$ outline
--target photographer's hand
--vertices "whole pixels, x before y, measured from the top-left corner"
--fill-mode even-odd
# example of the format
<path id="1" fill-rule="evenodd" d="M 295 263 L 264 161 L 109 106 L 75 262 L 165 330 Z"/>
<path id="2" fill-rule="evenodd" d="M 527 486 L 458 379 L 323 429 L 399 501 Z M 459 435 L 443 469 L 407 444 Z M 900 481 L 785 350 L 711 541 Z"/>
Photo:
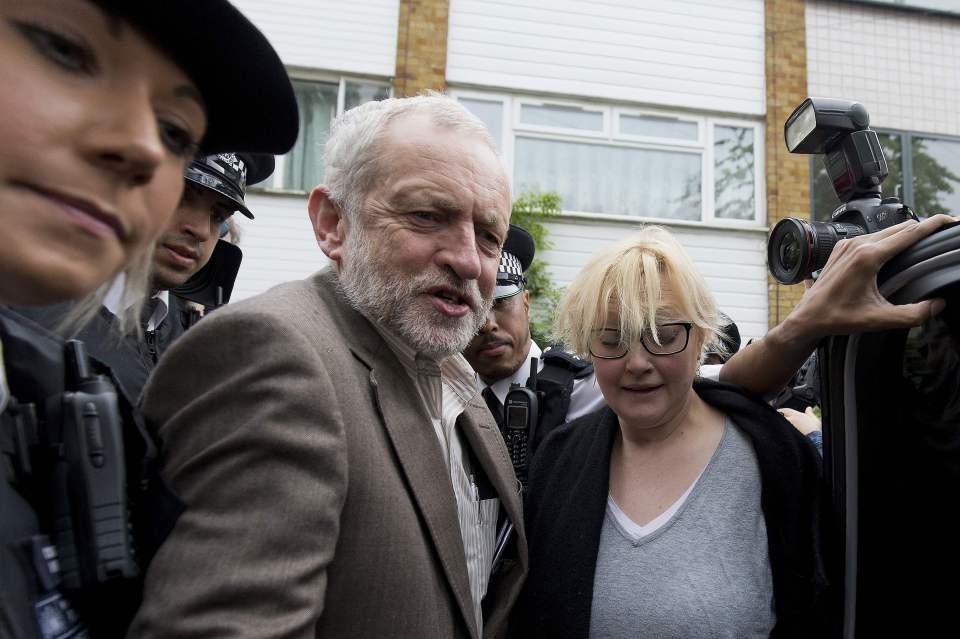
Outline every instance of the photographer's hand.
<path id="1" fill-rule="evenodd" d="M 822 338 L 831 335 L 867 332 L 918 325 L 943 309 L 943 300 L 928 300 L 914 304 L 892 305 L 878 291 L 876 276 L 884 263 L 936 229 L 959 220 L 946 215 L 937 215 L 920 222 L 908 221 L 878 232 L 838 242 L 815 284 L 807 290 L 793 311 L 761 339 L 740 350 L 723 366 L 721 380 L 737 384 L 757 393 L 764 394 L 780 389 L 801 366 Z"/>

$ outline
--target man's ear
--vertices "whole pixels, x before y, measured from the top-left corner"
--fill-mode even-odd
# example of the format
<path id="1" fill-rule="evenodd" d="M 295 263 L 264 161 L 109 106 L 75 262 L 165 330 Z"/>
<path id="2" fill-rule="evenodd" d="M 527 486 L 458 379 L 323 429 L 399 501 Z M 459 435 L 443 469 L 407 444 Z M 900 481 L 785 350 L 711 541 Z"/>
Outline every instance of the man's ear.
<path id="1" fill-rule="evenodd" d="M 317 243 L 329 259 L 333 261 L 339 266 L 341 260 L 343 247 L 345 240 L 345 230 L 346 222 L 338 205 L 330 199 L 328 189 L 322 185 L 314 188 L 309 196 L 308 205 L 308 212 Z"/>

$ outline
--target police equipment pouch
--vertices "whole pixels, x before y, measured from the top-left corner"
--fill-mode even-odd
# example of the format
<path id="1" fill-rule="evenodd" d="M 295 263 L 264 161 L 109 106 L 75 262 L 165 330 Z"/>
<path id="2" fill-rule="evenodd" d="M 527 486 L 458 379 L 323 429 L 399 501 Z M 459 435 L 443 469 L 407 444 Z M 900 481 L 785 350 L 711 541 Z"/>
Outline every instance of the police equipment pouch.
<path id="1" fill-rule="evenodd" d="M 62 395 L 62 430 L 48 443 L 57 454 L 53 476 L 54 518 L 54 537 L 59 555 L 63 585 L 70 589 L 104 584 L 118 578 L 136 577 L 139 571 L 134 557 L 128 515 L 125 459 L 117 392 L 107 377 L 92 373 L 83 342 L 72 340 L 65 344 L 65 363 L 67 367 L 66 391 Z"/>
<path id="2" fill-rule="evenodd" d="M 539 418 L 539 395 L 537 387 L 538 358 L 531 358 L 531 371 L 526 388 L 513 383 L 506 396 L 504 407 L 503 434 L 514 469 L 523 491 L 526 492 L 529 462 L 532 455 L 532 443 L 534 439 Z"/>

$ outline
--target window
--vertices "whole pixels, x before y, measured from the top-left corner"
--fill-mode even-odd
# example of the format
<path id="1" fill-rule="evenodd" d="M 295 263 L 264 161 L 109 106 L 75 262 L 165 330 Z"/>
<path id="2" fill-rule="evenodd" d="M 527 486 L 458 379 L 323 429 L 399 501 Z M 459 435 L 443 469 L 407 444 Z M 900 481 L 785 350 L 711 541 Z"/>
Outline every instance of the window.
<path id="1" fill-rule="evenodd" d="M 565 101 L 542 101 L 519 96 L 487 95 L 476 92 L 456 92 L 459 101 L 487 124 L 512 172 L 514 193 L 554 191 L 561 195 L 564 210 L 572 212 L 689 221 L 704 221 L 728 224 L 755 223 L 763 221 L 760 167 L 755 144 L 762 139 L 760 123 Z"/>
<path id="2" fill-rule="evenodd" d="M 323 180 L 323 149 L 333 120 L 340 113 L 363 103 L 390 97 L 390 85 L 381 83 L 344 79 L 329 82 L 294 79 L 293 85 L 300 112 L 300 134 L 293 149 L 286 155 L 278 159 L 277 166 L 273 179 L 272 186 L 283 189 L 309 191 Z"/>
<path id="3" fill-rule="evenodd" d="M 887 6 L 898 9 L 904 9 L 925 12 L 960 14 L 960 8 L 957 4 L 957 0 L 845 0 L 852 3 Z"/>
<path id="4" fill-rule="evenodd" d="M 877 132 L 887 161 L 889 174 L 881 186 L 883 197 L 895 196 L 908 205 L 922 218 L 939 213 L 960 214 L 960 138 L 914 134 L 906 132 Z M 812 194 L 811 201 L 813 220 L 829 220 L 833 211 L 840 205 L 823 165 L 822 156 L 811 156 Z M 909 149 L 909 153 L 904 154 L 903 149 Z"/>
<path id="5" fill-rule="evenodd" d="M 486 125 L 496 145 L 497 151 L 502 153 L 503 113 L 503 107 L 501 103 L 496 101 L 465 98 L 461 98 L 460 101 L 468 110 L 482 120 Z"/>

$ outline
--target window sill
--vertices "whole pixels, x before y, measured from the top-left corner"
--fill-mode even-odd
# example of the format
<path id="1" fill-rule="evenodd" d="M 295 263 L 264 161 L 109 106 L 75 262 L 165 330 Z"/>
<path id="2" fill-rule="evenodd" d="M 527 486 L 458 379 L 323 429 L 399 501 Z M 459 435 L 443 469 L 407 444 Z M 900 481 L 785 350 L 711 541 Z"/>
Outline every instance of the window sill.
<path id="1" fill-rule="evenodd" d="M 253 186 L 248 189 L 247 194 L 250 195 L 262 195 L 294 197 L 306 197 L 309 195 L 309 191 L 297 189 L 280 188 L 259 186 Z"/>
<path id="2" fill-rule="evenodd" d="M 562 223 L 570 222 L 605 223 L 628 224 L 635 226 L 644 225 L 659 225 L 667 227 L 676 227 L 733 231 L 740 231 L 765 234 L 769 231 L 768 227 L 753 220 L 714 220 L 710 222 L 634 216 L 629 216 L 569 211 L 562 211 L 560 215 L 556 220 Z"/>

